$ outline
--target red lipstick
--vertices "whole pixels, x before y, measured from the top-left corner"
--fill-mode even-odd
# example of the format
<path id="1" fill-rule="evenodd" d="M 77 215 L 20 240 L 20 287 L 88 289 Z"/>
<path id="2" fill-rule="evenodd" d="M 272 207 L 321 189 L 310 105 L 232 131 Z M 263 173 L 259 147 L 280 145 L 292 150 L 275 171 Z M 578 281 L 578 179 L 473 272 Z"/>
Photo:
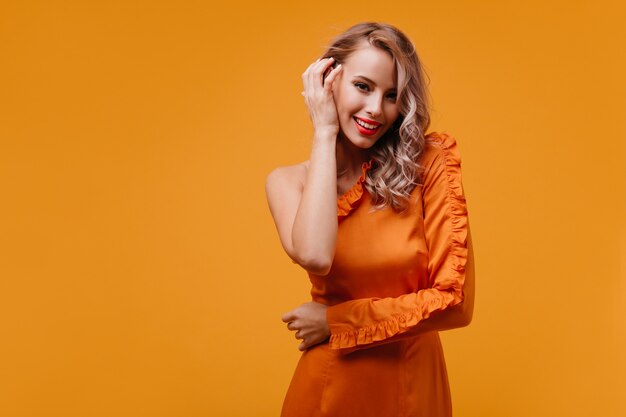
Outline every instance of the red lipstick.
<path id="1" fill-rule="evenodd" d="M 359 117 L 354 116 L 357 118 L 369 124 L 370 124 L 374 125 L 378 127 L 382 123 L 371 120 Z"/>
<path id="2" fill-rule="evenodd" d="M 358 131 L 362 134 L 365 135 L 371 135 L 375 134 L 382 124 L 380 123 L 366 119 L 360 118 L 355 116 L 354 118 L 354 122 Z M 357 122 L 357 119 L 369 124 L 377 126 L 373 129 L 370 129 L 365 127 L 361 125 Z"/>

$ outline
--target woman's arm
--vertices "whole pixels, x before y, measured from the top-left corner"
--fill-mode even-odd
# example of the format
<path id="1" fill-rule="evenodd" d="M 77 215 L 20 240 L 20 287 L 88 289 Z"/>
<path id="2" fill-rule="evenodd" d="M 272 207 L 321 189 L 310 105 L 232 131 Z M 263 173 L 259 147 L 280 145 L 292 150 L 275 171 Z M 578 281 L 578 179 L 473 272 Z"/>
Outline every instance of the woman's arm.
<path id="1" fill-rule="evenodd" d="M 427 319 L 417 324 L 415 331 L 415 335 L 431 331 L 441 331 L 468 326 L 471 322 L 473 318 L 475 291 L 475 274 L 473 248 L 469 223 L 468 221 L 467 245 L 468 249 L 468 255 L 465 267 L 465 279 L 463 287 L 463 301 L 449 309 L 435 312 Z M 413 332 L 409 330 L 409 336 Z"/>
<path id="2" fill-rule="evenodd" d="M 341 67 L 333 69 L 326 79 L 326 83 L 322 84 L 322 75 L 332 61 L 326 59 L 312 63 L 302 76 L 305 87 L 305 97 L 314 129 L 314 135 L 309 164 L 305 180 L 299 183 L 286 177 L 290 172 L 283 170 L 274 170 L 268 177 L 266 183 L 266 194 L 283 246 L 290 257 L 308 271 L 318 275 L 326 275 L 330 269 L 334 256 L 338 228 L 337 213 L 336 139 L 339 128 L 332 92 L 332 85 Z"/>
<path id="3" fill-rule="evenodd" d="M 266 182 L 266 193 L 269 206 L 283 247 L 292 260 L 311 273 L 326 275 L 333 260 L 337 234 L 336 172 L 335 151 L 335 139 L 332 132 L 315 132 L 307 176 L 298 180 L 293 168 L 277 168 L 268 175 Z"/>
<path id="4" fill-rule="evenodd" d="M 468 235 L 467 239 L 468 251 L 468 257 L 466 267 L 465 283 L 463 287 L 464 298 L 462 302 L 447 309 L 433 313 L 428 318 L 421 321 L 407 331 L 385 339 L 364 345 L 359 345 L 349 348 L 341 349 L 341 354 L 347 354 L 354 351 L 389 343 L 393 343 L 403 339 L 414 337 L 424 333 L 435 331 L 443 331 L 467 326 L 471 323 L 473 315 L 475 284 L 475 276 L 473 250 L 470 230 L 468 222 Z M 326 314 L 327 306 L 316 302 L 306 302 L 295 309 L 284 314 L 282 320 L 287 323 L 288 330 L 297 330 L 295 338 L 303 340 L 298 349 L 303 350 L 327 340 L 330 335 Z"/>

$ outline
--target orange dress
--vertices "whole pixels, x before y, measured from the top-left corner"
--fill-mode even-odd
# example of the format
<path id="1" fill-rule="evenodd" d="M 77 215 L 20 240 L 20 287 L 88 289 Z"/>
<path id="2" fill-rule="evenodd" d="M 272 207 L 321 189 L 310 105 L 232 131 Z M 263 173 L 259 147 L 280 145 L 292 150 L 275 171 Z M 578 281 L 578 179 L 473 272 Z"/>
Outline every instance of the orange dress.
<path id="1" fill-rule="evenodd" d="M 332 268 L 326 277 L 310 274 L 312 300 L 327 305 L 327 318 L 331 334 L 329 339 L 306 350 L 301 355 L 284 400 L 281 417 L 443 417 L 452 415 L 451 398 L 442 346 L 437 330 L 412 336 L 411 331 L 419 321 L 462 302 L 467 256 L 467 210 L 461 179 L 460 156 L 455 139 L 449 134 L 432 132 L 426 136 L 426 145 L 420 160 L 426 170 L 421 183 L 413 189 L 409 213 L 401 215 L 390 208 L 370 212 L 372 206 L 363 182 L 374 161 L 363 162 L 361 176 L 353 186 L 338 199 L 338 235 Z"/>

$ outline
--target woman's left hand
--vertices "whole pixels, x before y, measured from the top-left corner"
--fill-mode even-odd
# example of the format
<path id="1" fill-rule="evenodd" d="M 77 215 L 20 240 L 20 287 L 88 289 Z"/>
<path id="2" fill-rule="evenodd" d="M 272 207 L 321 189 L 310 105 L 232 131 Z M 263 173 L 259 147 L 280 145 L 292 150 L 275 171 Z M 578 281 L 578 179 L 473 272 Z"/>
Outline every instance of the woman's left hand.
<path id="1" fill-rule="evenodd" d="M 301 339 L 303 340 L 298 349 L 302 351 L 314 345 L 322 342 L 330 336 L 330 332 L 326 317 L 326 313 L 327 305 L 312 301 L 303 304 L 296 308 L 282 315 L 282 321 L 287 323 L 287 329 L 296 331 L 295 335 L 296 339 Z"/>

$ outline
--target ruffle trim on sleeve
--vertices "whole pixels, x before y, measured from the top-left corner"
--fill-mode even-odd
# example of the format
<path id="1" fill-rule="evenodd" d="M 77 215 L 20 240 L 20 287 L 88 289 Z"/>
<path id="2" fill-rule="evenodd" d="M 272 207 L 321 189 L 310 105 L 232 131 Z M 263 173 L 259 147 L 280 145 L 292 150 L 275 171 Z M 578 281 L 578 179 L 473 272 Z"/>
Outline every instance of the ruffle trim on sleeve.
<path id="1" fill-rule="evenodd" d="M 374 160 L 373 158 L 368 161 L 362 163 L 362 173 L 354 185 L 341 196 L 337 200 L 338 217 L 341 218 L 347 216 L 352 210 L 356 208 L 363 194 L 364 189 L 363 184 L 366 178 L 367 173 L 371 168 Z"/>
<path id="2" fill-rule="evenodd" d="M 431 135 L 432 140 L 440 145 L 443 153 L 444 165 L 447 181 L 448 216 L 451 220 L 452 229 L 450 235 L 449 248 L 449 262 L 445 265 L 451 268 L 451 274 L 445 279 L 438 279 L 439 283 L 447 287 L 453 287 L 462 298 L 462 287 L 464 283 L 466 262 L 468 257 L 467 240 L 468 217 L 466 201 L 462 184 L 461 171 L 461 157 L 455 138 L 444 132 Z"/>
<path id="3" fill-rule="evenodd" d="M 331 333 L 328 346 L 332 349 L 337 349 L 350 348 L 359 345 L 368 344 L 389 338 L 398 334 L 405 333 L 421 321 L 430 317 L 432 312 L 445 309 L 461 302 L 464 298 L 453 292 L 441 291 L 441 296 L 434 295 L 430 297 L 414 309 L 405 313 L 394 315 L 389 319 L 372 325 L 337 333 Z"/>

